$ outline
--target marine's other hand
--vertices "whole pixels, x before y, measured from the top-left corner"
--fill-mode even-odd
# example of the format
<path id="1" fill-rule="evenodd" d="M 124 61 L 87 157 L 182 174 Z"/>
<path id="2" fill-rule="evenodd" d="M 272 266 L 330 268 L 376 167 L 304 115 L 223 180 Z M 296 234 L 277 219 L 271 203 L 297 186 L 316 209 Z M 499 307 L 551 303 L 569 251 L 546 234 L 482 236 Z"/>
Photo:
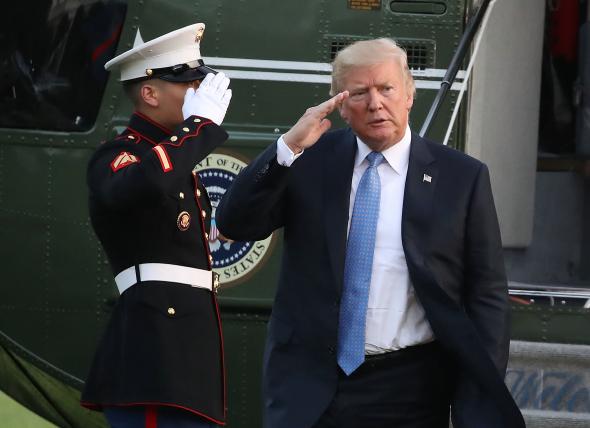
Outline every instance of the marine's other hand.
<path id="1" fill-rule="evenodd" d="M 218 125 L 221 125 L 227 111 L 232 94 L 232 90 L 228 89 L 230 80 L 222 71 L 216 74 L 209 73 L 203 80 L 197 90 L 189 87 L 184 98 L 184 103 L 182 107 L 183 118 L 185 119 L 192 115 L 195 115 L 210 119 Z"/>
<path id="2" fill-rule="evenodd" d="M 327 131 L 332 125 L 327 116 L 339 106 L 349 95 L 349 91 L 344 91 L 316 106 L 308 108 L 304 114 L 292 128 L 282 136 L 284 141 L 294 153 L 298 153 L 316 143 L 323 133 Z"/>

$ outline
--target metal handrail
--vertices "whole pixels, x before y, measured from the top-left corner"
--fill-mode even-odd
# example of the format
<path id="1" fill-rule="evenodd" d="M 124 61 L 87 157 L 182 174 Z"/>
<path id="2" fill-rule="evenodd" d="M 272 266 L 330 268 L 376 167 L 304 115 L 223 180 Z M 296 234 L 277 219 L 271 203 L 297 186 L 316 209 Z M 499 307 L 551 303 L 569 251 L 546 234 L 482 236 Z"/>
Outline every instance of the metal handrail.
<path id="1" fill-rule="evenodd" d="M 555 306 L 555 298 L 568 299 L 578 299 L 584 301 L 583 308 L 586 309 L 590 309 L 590 288 L 553 285 L 532 284 L 516 282 L 509 282 L 509 295 L 513 296 L 540 297 L 544 297 L 550 299 L 550 306 Z"/>
<path id="2" fill-rule="evenodd" d="M 580 298 L 585 299 L 590 299 L 590 288 L 555 285 L 547 284 L 535 284 L 509 281 L 508 286 L 510 294 L 519 295 L 533 295 L 544 296 Z"/>
<path id="3" fill-rule="evenodd" d="M 429 130 L 443 102 L 455 79 L 458 70 L 466 55 L 467 51 L 471 44 L 472 40 L 480 26 L 482 20 L 489 5 L 492 0 L 483 0 L 481 6 L 469 21 L 465 31 L 460 39 L 459 44 L 445 75 L 441 83 L 441 86 L 432 104 L 425 120 L 419 133 L 421 137 L 425 136 Z"/>
<path id="4" fill-rule="evenodd" d="M 581 299 L 590 299 L 590 292 L 583 293 L 567 292 L 543 291 L 525 290 L 513 289 L 509 289 L 509 294 L 513 295 L 536 296 L 545 297 L 572 298 Z"/>

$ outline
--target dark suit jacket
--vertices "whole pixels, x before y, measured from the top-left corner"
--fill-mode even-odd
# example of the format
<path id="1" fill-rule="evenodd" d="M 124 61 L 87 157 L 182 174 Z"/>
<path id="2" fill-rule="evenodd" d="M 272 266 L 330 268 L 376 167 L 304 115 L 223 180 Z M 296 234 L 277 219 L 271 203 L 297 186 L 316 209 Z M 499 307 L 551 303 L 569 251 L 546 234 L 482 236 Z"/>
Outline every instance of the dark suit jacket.
<path id="1" fill-rule="evenodd" d="M 263 239 L 277 228 L 284 227 L 284 243 L 281 273 L 270 322 L 264 361 L 264 400 L 267 427 L 299 428 L 312 426 L 329 404 L 337 388 L 338 370 L 335 352 L 337 340 L 339 306 L 342 289 L 351 180 L 357 147 L 355 135 L 348 129 L 328 132 L 289 168 L 281 166 L 276 162 L 276 144 L 272 144 L 242 171 L 217 208 L 216 220 L 220 231 L 229 238 L 237 240 Z M 402 240 L 411 280 L 436 337 L 458 365 L 457 385 L 452 408 L 455 428 L 489 427 L 500 428 L 524 426 L 522 417 L 503 383 L 509 348 L 509 305 L 499 230 L 487 169 L 484 164 L 460 152 L 413 135 L 405 191 L 402 221 Z"/>

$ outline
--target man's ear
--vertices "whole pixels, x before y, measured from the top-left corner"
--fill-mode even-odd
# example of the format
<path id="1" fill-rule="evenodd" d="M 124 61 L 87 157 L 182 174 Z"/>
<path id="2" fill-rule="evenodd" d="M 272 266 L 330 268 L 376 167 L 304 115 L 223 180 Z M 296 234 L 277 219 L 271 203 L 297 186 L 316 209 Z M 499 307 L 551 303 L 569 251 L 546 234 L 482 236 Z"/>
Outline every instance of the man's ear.
<path id="1" fill-rule="evenodd" d="M 410 111 L 413 105 L 414 98 L 412 93 L 410 92 L 409 91 L 408 97 L 406 103 L 407 110 Z"/>
<path id="2" fill-rule="evenodd" d="M 141 86 L 140 93 L 140 98 L 147 104 L 152 107 L 159 107 L 159 88 L 155 85 L 147 83 Z"/>

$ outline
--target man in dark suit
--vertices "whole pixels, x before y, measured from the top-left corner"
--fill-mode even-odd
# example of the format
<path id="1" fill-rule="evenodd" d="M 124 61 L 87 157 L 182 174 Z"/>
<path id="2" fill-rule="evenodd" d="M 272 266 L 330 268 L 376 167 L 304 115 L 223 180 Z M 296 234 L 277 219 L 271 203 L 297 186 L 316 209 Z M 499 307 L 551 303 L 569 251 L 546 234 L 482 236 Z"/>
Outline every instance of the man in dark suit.
<path id="1" fill-rule="evenodd" d="M 378 428 L 448 428 L 450 407 L 455 428 L 503 428 L 524 426 L 521 415 L 503 382 L 509 349 L 509 307 L 499 230 L 486 166 L 469 156 L 412 134 L 408 124 L 415 91 L 405 52 L 389 38 L 358 42 L 341 51 L 333 64 L 331 99 L 307 110 L 300 120 L 242 171 L 217 208 L 217 226 L 226 237 L 237 240 L 261 240 L 277 228 L 284 227 L 283 261 L 267 337 L 263 382 L 266 426 L 272 428 Z M 326 132 L 331 125 L 326 116 L 336 108 L 351 128 Z"/>
<path id="2" fill-rule="evenodd" d="M 108 62 L 106 68 L 120 68 L 122 82 L 135 107 L 127 128 L 120 135 L 98 147 L 88 165 L 89 208 L 93 227 L 107 254 L 120 295 L 98 348 L 82 396 L 82 405 L 95 410 L 102 410 L 113 428 L 204 428 L 225 424 L 226 406 L 225 379 L 220 317 L 215 294 L 217 279 L 212 270 L 212 258 L 208 244 L 209 221 L 212 209 L 205 188 L 193 168 L 227 139 L 227 133 L 221 127 L 231 96 L 228 77 L 205 66 L 200 56 L 199 45 L 205 24 L 193 24 L 144 43 L 138 33 L 134 47 Z"/>

